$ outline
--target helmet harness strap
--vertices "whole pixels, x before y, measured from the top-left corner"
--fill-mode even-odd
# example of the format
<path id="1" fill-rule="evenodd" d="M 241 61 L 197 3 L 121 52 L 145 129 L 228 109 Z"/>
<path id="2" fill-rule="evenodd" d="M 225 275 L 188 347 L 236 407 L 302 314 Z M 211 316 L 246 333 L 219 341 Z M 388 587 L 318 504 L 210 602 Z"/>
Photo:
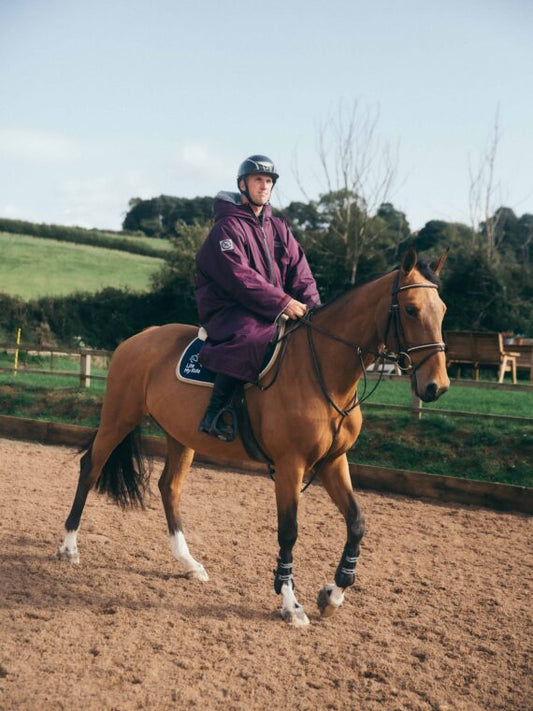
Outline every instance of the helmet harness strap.
<path id="1" fill-rule="evenodd" d="M 257 207 L 263 207 L 263 203 L 256 203 L 252 198 L 249 192 L 248 185 L 248 179 L 247 181 L 248 176 L 243 176 L 240 180 L 244 181 L 245 189 L 243 190 L 241 189 L 239 184 L 239 189 L 240 191 L 247 199 L 251 204 Z"/>

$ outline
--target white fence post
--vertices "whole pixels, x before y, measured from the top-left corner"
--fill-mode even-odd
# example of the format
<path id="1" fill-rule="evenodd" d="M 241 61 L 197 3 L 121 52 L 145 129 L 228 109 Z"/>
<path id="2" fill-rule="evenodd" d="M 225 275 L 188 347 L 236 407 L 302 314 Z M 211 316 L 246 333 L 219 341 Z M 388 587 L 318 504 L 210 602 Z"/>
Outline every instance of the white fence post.
<path id="1" fill-rule="evenodd" d="M 421 420 L 422 416 L 422 401 L 413 391 L 412 398 L 412 405 L 413 413 L 416 419 Z"/>
<path id="2" fill-rule="evenodd" d="M 80 386 L 88 388 L 90 387 L 91 377 L 90 379 L 91 371 L 91 355 L 81 351 L 80 360 Z"/>

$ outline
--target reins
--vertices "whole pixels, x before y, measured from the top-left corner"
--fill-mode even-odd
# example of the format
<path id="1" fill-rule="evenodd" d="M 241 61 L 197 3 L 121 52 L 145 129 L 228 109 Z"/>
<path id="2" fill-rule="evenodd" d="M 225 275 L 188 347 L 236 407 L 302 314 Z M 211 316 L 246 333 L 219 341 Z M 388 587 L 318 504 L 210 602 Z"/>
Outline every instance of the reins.
<path id="1" fill-rule="evenodd" d="M 278 359 L 273 377 L 267 385 L 257 384 L 262 391 L 269 389 L 277 380 L 291 335 L 302 326 L 306 326 L 309 347 L 316 376 L 325 399 L 340 416 L 339 422 L 335 429 L 330 447 L 327 452 L 313 469 L 312 475 L 302 489 L 302 494 L 315 479 L 323 465 L 330 459 L 335 447 L 340 430 L 345 419 L 355 409 L 372 396 L 382 380 L 386 361 L 395 363 L 402 372 L 414 374 L 430 357 L 446 350 L 444 342 L 440 341 L 411 346 L 407 346 L 401 318 L 398 297 L 399 293 L 414 288 L 429 288 L 438 289 L 438 285 L 430 283 L 418 283 L 399 286 L 401 269 L 397 271 L 391 295 L 392 301 L 388 315 L 384 338 L 384 350 L 378 351 L 364 347 L 339 336 L 311 321 L 315 310 L 310 310 L 307 316 L 302 317 L 291 327 L 287 328 L 278 341 L 283 341 L 282 350 Z M 313 331 L 344 345 L 355 351 L 362 371 L 363 383 L 363 395 L 359 398 L 357 394 L 357 386 L 347 408 L 343 409 L 336 404 L 329 392 L 324 378 L 320 361 L 313 339 Z M 378 378 L 373 388 L 367 393 L 367 377 L 363 358 L 364 354 L 374 355 L 381 363 Z M 412 361 L 411 353 L 430 348 L 433 349 L 415 365 Z M 388 349 L 387 341 L 392 326 L 397 347 L 397 353 Z M 273 480 L 273 469 L 271 465 L 268 472 Z"/>

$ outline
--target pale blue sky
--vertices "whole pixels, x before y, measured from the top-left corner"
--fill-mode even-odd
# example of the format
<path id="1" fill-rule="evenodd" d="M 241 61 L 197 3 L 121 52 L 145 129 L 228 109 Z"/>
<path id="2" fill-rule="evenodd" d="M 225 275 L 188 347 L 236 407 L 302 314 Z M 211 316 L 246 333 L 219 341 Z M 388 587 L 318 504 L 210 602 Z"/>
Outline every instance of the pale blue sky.
<path id="1" fill-rule="evenodd" d="M 487 143 L 499 104 L 501 133 L 495 167 L 502 202 L 520 214 L 533 211 L 533 0 L 304 0 L 273 0 L 269 3 L 162 0 L 0 0 L 0 216 L 40 221 L 119 229 L 130 197 L 214 195 L 219 189 L 233 189 L 237 164 L 252 152 L 266 153 L 276 161 L 281 175 L 276 204 L 304 199 L 294 176 L 295 155 L 309 196 L 315 197 L 326 188 L 320 177 L 316 149 L 318 126 L 343 102 L 379 111 L 379 131 L 384 140 L 399 144 L 399 180 L 391 202 L 406 213 L 413 230 L 431 219 L 469 221 L 469 155 L 474 164 Z"/>

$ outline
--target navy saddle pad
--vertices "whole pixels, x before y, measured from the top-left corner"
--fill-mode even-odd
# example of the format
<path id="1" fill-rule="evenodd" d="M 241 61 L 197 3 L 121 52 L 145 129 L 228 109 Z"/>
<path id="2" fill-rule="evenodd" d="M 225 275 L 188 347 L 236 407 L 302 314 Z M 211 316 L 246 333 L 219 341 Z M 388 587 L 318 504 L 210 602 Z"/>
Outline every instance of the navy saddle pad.
<path id="1" fill-rule="evenodd" d="M 216 373 L 206 368 L 199 363 L 198 359 L 198 355 L 203 342 L 200 338 L 196 337 L 187 347 L 183 353 L 176 368 L 176 374 L 178 379 L 186 382 L 212 387 L 215 379 Z"/>
<path id="2" fill-rule="evenodd" d="M 186 348 L 181 357 L 176 368 L 176 375 L 178 379 L 191 384 L 204 385 L 202 386 L 213 387 L 216 373 L 202 366 L 198 360 L 198 355 L 204 341 L 197 336 Z M 273 347 L 267 361 L 264 365 L 260 374 L 259 379 L 265 376 L 272 368 L 279 354 L 282 344 L 282 337 L 285 331 L 285 321 L 282 321 L 279 328 L 277 341 Z"/>

